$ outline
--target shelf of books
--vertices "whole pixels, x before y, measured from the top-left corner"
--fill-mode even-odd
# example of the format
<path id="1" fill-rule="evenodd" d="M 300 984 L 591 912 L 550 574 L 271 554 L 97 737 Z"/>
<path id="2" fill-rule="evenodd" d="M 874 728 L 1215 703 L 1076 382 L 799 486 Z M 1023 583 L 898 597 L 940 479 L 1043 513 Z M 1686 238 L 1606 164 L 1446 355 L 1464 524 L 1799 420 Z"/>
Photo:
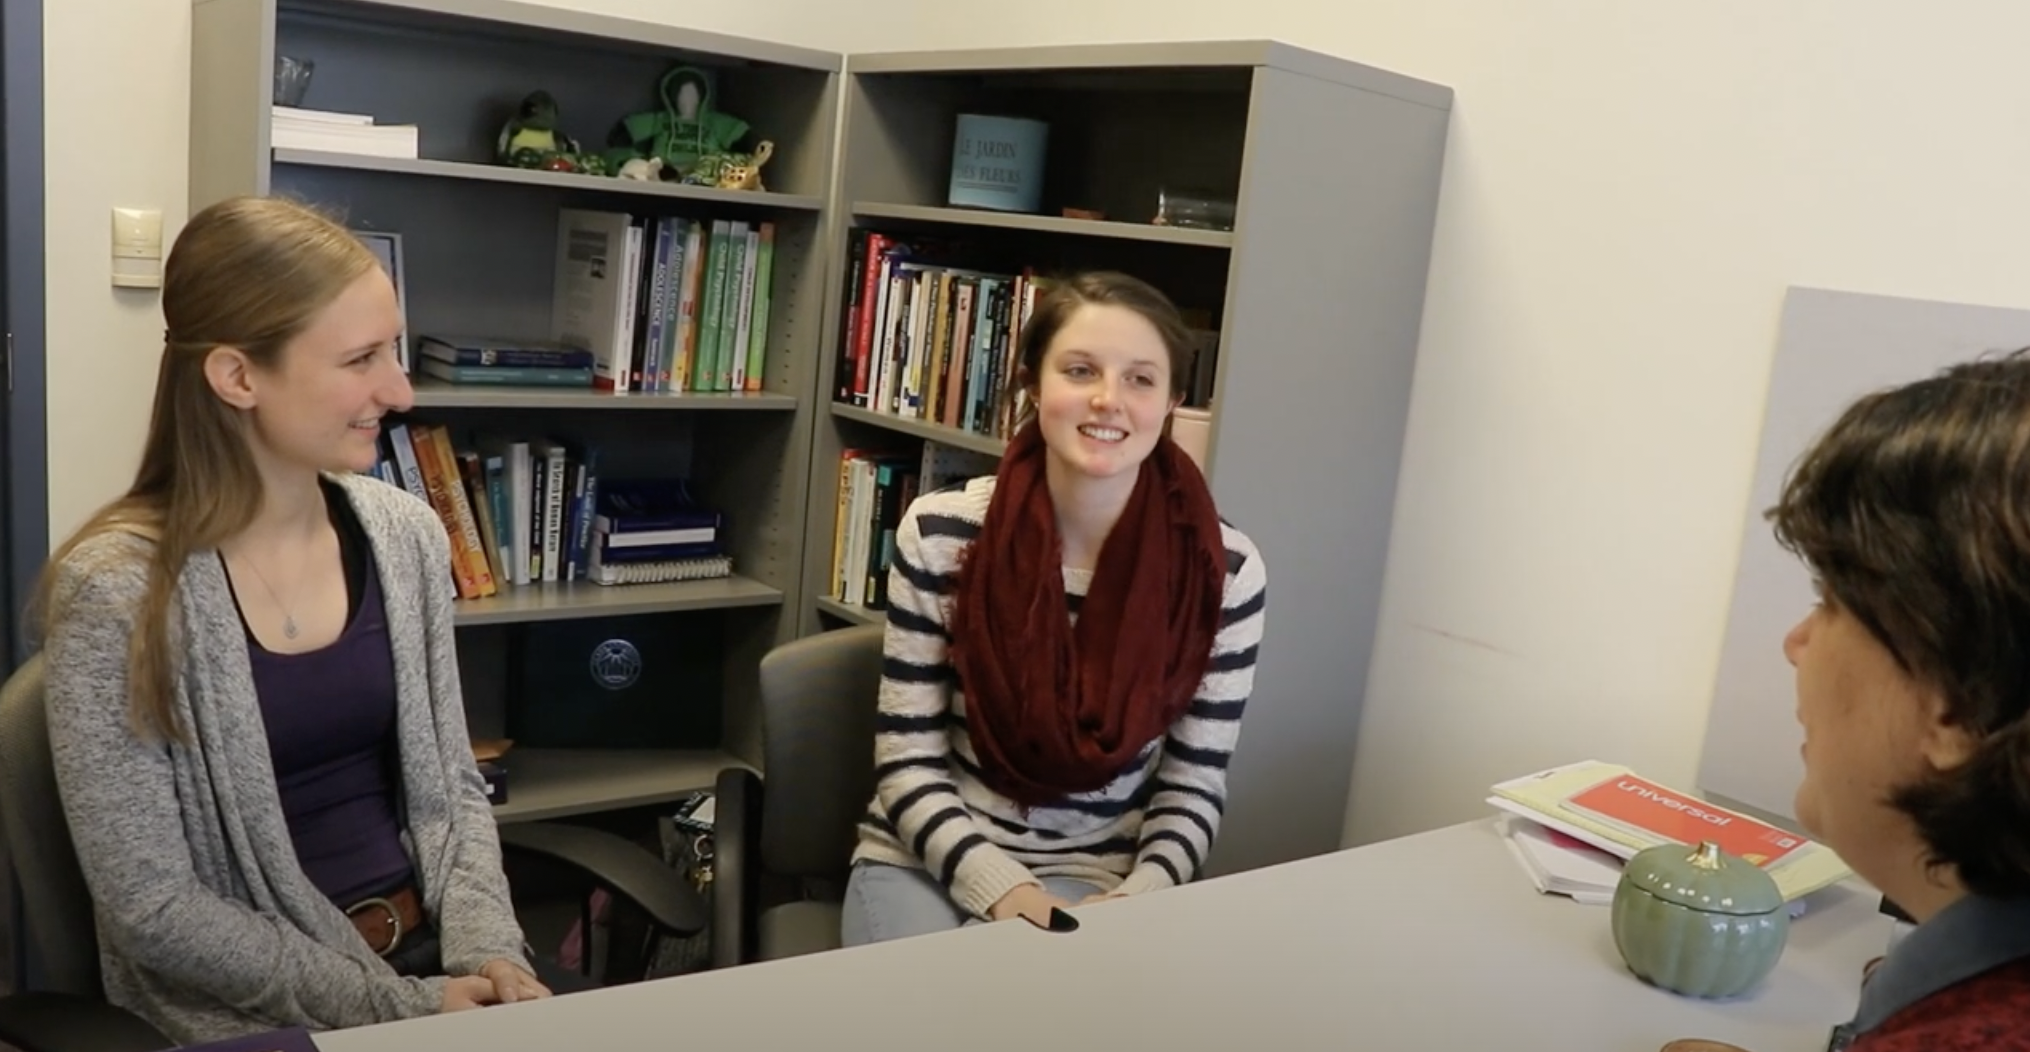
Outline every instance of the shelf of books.
<path id="1" fill-rule="evenodd" d="M 760 761 L 755 671 L 764 652 L 796 634 L 808 455 L 821 318 L 840 56 L 502 0 L 376 0 L 235 0 L 194 9 L 191 210 L 238 193 L 278 193 L 327 208 L 376 250 L 395 283 L 408 327 L 399 350 L 414 384 L 414 406 L 389 420 L 375 474 L 431 508 L 449 540 L 463 685 L 474 735 L 511 741 L 504 820 L 625 806 L 709 785 L 718 766 Z"/>

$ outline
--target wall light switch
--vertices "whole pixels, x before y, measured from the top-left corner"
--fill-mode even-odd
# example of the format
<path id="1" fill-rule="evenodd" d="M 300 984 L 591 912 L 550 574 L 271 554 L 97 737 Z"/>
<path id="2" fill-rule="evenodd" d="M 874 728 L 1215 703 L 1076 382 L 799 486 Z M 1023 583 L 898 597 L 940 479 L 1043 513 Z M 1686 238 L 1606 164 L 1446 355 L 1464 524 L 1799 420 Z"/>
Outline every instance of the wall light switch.
<path id="1" fill-rule="evenodd" d="M 162 279 L 162 244 L 161 213 L 157 210 L 115 208 L 113 212 L 112 233 L 112 284 L 121 287 L 160 287 Z"/>

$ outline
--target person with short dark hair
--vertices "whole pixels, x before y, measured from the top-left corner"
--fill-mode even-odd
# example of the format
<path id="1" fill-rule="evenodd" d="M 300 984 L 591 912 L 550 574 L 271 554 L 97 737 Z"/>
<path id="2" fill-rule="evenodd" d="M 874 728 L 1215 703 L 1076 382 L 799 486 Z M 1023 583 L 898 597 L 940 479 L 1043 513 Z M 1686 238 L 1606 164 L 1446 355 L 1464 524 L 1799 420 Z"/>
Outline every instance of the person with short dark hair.
<path id="1" fill-rule="evenodd" d="M 1868 395 L 1850 406 L 1797 464 L 1769 516 L 1780 544 L 1801 558 L 1813 576 L 1818 602 L 1782 641 L 1794 668 L 1805 774 L 1795 799 L 1798 822 L 1919 923 L 1866 980 L 1856 1017 L 1843 1030 L 1853 1052 L 2030 1050 L 2030 355 L 2019 353 L 1954 366 L 1932 377 Z"/>

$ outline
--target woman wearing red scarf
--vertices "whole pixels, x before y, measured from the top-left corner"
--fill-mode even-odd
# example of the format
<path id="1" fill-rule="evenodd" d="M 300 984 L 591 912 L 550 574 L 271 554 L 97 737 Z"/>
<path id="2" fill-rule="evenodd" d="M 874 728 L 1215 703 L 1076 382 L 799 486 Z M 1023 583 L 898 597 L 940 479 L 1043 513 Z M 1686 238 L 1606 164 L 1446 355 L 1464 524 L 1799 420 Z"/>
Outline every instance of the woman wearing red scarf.
<path id="1" fill-rule="evenodd" d="M 1264 620 L 1264 561 L 1247 537 L 1220 519 L 1198 467 L 1167 436 L 1168 415 L 1182 400 L 1192 336 L 1167 297 L 1136 278 L 1100 272 L 1057 283 L 1042 297 L 1021 334 L 1017 378 L 1029 404 L 995 475 L 916 499 L 896 531 L 876 743 L 877 790 L 861 826 L 841 932 L 848 945 L 955 928 L 972 920 L 1022 917 L 1047 926 L 1053 910 L 1195 880 L 1214 841 L 1225 802 L 1226 771 L 1249 693 Z"/>
<path id="2" fill-rule="evenodd" d="M 1957 366 L 1937 376 L 1865 397 L 1849 408 L 1799 463 L 1771 514 L 1779 541 L 1802 558 L 1814 576 L 1819 600 L 1782 643 L 1796 671 L 1796 710 L 1804 731 L 1803 778 L 1795 799 L 1798 822 L 1919 923 L 1867 977 L 1854 1019 L 1838 1028 L 1830 1047 L 1860 1052 L 2030 1051 L 2030 514 L 2030 357 L 2020 354 Z"/>

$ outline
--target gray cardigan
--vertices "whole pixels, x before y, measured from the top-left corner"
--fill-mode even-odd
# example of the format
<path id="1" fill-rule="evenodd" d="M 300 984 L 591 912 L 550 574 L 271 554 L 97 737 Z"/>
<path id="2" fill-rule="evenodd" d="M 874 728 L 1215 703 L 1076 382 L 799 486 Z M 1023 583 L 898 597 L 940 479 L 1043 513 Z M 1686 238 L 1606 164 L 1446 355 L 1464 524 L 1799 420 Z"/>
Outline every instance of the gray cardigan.
<path id="1" fill-rule="evenodd" d="M 182 568 L 170 636 L 182 663 L 175 703 L 192 741 L 187 745 L 152 742 L 135 735 L 128 720 L 127 646 L 145 581 L 146 539 L 115 531 L 82 543 L 58 569 L 57 588 L 72 604 L 45 641 L 47 700 L 55 770 L 68 820 L 94 903 L 106 995 L 184 1045 L 291 1025 L 332 1030 L 434 1013 L 441 1004 L 443 979 L 402 977 L 369 950 L 347 918 L 304 875 L 285 824 L 254 687 L 244 629 L 215 551 L 198 552 Z M 530 966 L 506 887 L 495 824 L 470 750 L 455 652 L 448 538 L 432 509 L 406 492 L 364 475 L 339 478 L 370 540 L 384 595 L 397 684 L 405 843 L 414 862 L 425 910 L 440 930 L 446 972 L 469 975 L 494 957 Z"/>

